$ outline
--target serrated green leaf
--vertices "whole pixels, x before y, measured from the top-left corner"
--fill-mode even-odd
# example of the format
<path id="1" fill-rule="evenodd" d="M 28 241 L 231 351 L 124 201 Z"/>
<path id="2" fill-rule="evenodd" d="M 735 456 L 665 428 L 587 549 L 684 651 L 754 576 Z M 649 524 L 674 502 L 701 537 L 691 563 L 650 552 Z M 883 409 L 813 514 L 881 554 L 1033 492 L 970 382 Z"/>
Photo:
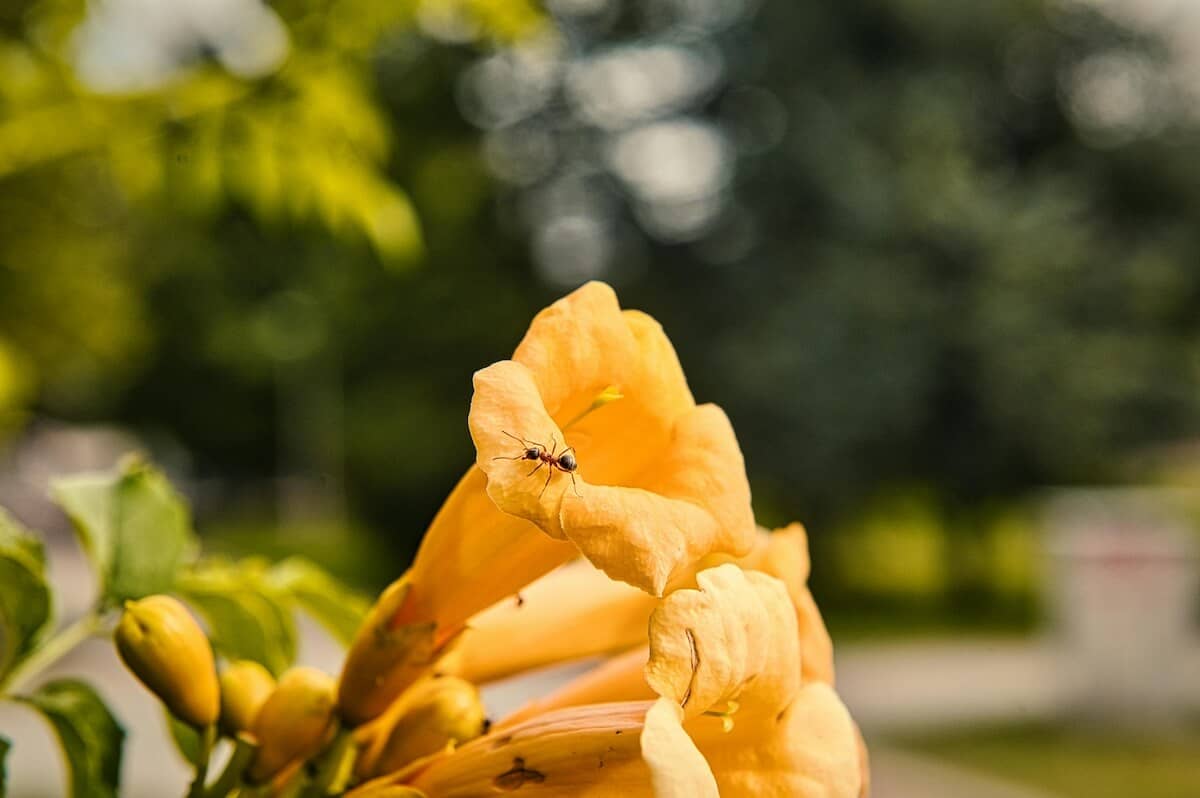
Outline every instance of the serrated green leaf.
<path id="1" fill-rule="evenodd" d="M 51 616 L 51 592 L 44 573 L 45 556 L 41 541 L 30 534 L 12 517 L 0 508 L 0 679 L 35 647 Z"/>
<path id="2" fill-rule="evenodd" d="M 200 732 L 190 725 L 177 719 L 168 712 L 164 712 L 164 719 L 171 738 L 177 750 L 185 761 L 192 766 L 198 765 L 201 752 L 201 739 Z"/>
<path id="3" fill-rule="evenodd" d="M 355 592 L 310 561 L 298 556 L 284 560 L 269 570 L 267 578 L 274 587 L 289 597 L 293 602 L 319 622 L 338 640 L 344 645 L 350 645 L 369 608 L 369 600 Z"/>
<path id="4" fill-rule="evenodd" d="M 196 545 L 187 506 L 160 471 L 140 461 L 130 460 L 115 474 L 85 474 L 58 480 L 52 484 L 52 495 L 68 515 L 79 533 L 82 545 L 100 576 L 104 600 L 113 604 L 171 590 L 177 572 Z"/>
<path id="5" fill-rule="evenodd" d="M 20 699 L 41 712 L 51 724 L 63 749 L 69 769 L 72 798 L 114 798 L 118 795 L 122 751 L 125 734 L 123 729 L 94 690 L 84 682 L 69 679 L 55 681 L 44 685 L 32 695 Z"/>
<path id="6" fill-rule="evenodd" d="M 263 569 L 252 563 L 231 564 L 209 562 L 180 576 L 178 589 L 182 596 L 198 610 L 208 623 L 214 648 L 228 659 L 249 659 L 260 663 L 277 676 L 293 664 L 296 656 L 297 636 L 294 619 L 283 602 L 284 597 L 266 582 Z"/>
<path id="7" fill-rule="evenodd" d="M 5 764 L 5 759 L 7 754 L 11 747 L 11 742 L 6 738 L 0 735 L 0 798 L 5 798 L 7 791 L 7 780 Z"/>

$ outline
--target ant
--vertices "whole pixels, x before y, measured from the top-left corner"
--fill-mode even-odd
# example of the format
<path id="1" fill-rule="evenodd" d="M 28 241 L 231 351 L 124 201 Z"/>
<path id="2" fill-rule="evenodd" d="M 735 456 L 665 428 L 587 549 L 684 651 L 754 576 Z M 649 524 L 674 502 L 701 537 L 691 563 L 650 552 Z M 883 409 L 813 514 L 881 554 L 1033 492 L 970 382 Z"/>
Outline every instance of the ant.
<path id="1" fill-rule="evenodd" d="M 513 457 L 493 457 L 492 460 L 522 460 L 539 461 L 537 466 L 526 475 L 531 476 L 545 465 L 549 465 L 550 469 L 542 490 L 539 494 L 539 500 L 549 485 L 555 469 L 559 470 L 570 475 L 576 495 L 580 495 L 575 478 L 578 464 L 574 455 L 574 447 L 567 447 L 561 454 L 557 454 L 557 440 L 552 436 L 552 447 L 548 449 L 542 444 L 527 440 L 502 430 L 503 434 L 519 442 L 524 448 L 523 454 Z"/>

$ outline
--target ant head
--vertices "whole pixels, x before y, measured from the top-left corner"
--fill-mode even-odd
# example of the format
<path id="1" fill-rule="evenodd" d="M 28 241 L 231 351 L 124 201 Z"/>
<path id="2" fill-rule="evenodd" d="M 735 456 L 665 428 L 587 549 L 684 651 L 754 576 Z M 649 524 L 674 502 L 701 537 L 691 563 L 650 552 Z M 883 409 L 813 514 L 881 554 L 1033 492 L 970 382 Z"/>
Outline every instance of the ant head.
<path id="1" fill-rule="evenodd" d="M 568 453 L 560 457 L 558 461 L 559 464 L 562 469 L 568 472 L 573 472 L 577 469 L 578 465 L 574 455 L 568 451 Z"/>
<path id="2" fill-rule="evenodd" d="M 540 456 L 540 452 L 538 448 L 531 447 L 526 449 L 524 453 L 524 459 L 531 460 L 537 460 Z"/>

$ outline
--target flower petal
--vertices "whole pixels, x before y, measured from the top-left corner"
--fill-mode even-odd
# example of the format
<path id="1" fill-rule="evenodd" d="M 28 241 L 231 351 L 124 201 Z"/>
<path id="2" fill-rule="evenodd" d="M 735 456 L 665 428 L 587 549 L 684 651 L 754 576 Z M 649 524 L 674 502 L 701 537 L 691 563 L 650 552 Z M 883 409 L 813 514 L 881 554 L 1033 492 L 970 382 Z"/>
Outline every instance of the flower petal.
<path id="1" fill-rule="evenodd" d="M 757 572 L 746 572 L 729 563 L 697 574 L 699 590 L 679 590 L 665 598 L 650 620 L 650 660 L 646 668 L 647 681 L 660 695 L 678 702 L 689 719 L 710 711 L 724 712 L 733 701 L 742 711 L 776 713 L 788 704 L 799 688 L 799 648 L 794 611 L 784 586 L 776 579 Z"/>
<path id="2" fill-rule="evenodd" d="M 646 670 L 648 683 L 679 708 L 682 725 L 706 759 L 724 798 L 768 796 L 811 798 L 857 798 L 863 778 L 854 724 L 830 686 L 817 681 L 801 687 L 796 616 L 783 583 L 765 574 L 742 571 L 730 563 L 698 573 L 699 590 L 680 590 L 667 597 L 651 619 L 651 658 Z"/>
<path id="3" fill-rule="evenodd" d="M 814 682 L 803 687 L 779 718 L 737 718 L 731 732 L 726 733 L 717 719 L 705 717 L 686 723 L 685 727 L 715 774 L 722 798 L 858 798 L 863 780 L 854 725 L 845 707 L 828 684 Z"/>
<path id="4" fill-rule="evenodd" d="M 657 697 L 646 682 L 644 672 L 648 657 L 648 650 L 643 646 L 613 657 L 547 695 L 531 701 L 500 721 L 493 729 L 501 730 L 539 715 L 568 707 L 613 702 L 652 700 Z"/>
<path id="5" fill-rule="evenodd" d="M 549 538 L 527 521 L 502 512 L 485 494 L 487 478 L 479 468 L 471 468 L 454 489 L 424 537 L 408 577 L 413 589 L 414 617 L 432 621 L 447 634 L 460 628 L 469 617 L 508 596 L 577 555 L 576 547 Z"/>
<path id="6" fill-rule="evenodd" d="M 684 710 L 670 699 L 659 698 L 647 712 L 640 740 L 643 757 L 650 769 L 656 798 L 719 798 L 718 786 L 708 763 L 682 726 Z"/>
<path id="7" fill-rule="evenodd" d="M 833 647 L 832 641 L 807 583 L 811 567 L 808 551 L 807 534 L 802 524 L 793 523 L 772 533 L 761 530 L 754 551 L 737 562 L 744 568 L 759 570 L 783 581 L 795 607 L 801 647 L 801 673 L 804 681 L 820 681 L 834 685 Z"/>
<path id="8" fill-rule="evenodd" d="M 561 524 L 565 534 L 591 562 L 612 576 L 661 597 L 670 582 L 714 550 L 743 555 L 753 546 L 755 530 L 743 460 L 727 416 L 713 404 L 696 407 L 677 421 L 670 444 L 644 479 L 645 488 L 600 486 L 580 483 L 580 497 L 566 492 L 562 503 Z"/>
<path id="9" fill-rule="evenodd" d="M 472 682 L 483 683 L 542 666 L 628 649 L 644 641 L 649 617 L 657 602 L 649 595 L 628 585 L 613 581 L 585 561 L 579 560 L 560 568 L 524 588 L 516 598 L 508 598 L 474 617 L 447 662 L 442 663 L 440 670 L 455 673 Z"/>
<path id="10" fill-rule="evenodd" d="M 649 772 L 640 752 L 639 734 L 650 702 L 628 702 L 574 708 L 542 716 L 499 733 L 488 734 L 437 760 L 409 781 L 434 798 L 457 798 L 520 790 L 521 795 L 603 798 L 650 798 L 654 795 Z"/>
<path id="11" fill-rule="evenodd" d="M 540 461 L 532 462 L 522 457 L 533 443 L 547 451 L 561 450 L 566 446 L 563 434 L 546 410 L 531 372 L 521 364 L 510 360 L 499 362 L 477 372 L 474 377 L 474 391 L 469 419 L 472 436 L 477 452 L 477 466 L 487 476 L 486 493 L 502 512 L 530 520 L 552 537 L 563 537 L 557 514 L 563 493 L 571 487 L 569 476 Z"/>
<path id="12" fill-rule="evenodd" d="M 632 382 L 638 368 L 638 342 L 622 315 L 615 292 L 605 283 L 590 282 L 538 312 L 512 358 L 526 367 L 534 377 L 544 405 L 553 417 L 563 423 L 585 412 L 593 396 L 611 385 L 623 386 Z"/>

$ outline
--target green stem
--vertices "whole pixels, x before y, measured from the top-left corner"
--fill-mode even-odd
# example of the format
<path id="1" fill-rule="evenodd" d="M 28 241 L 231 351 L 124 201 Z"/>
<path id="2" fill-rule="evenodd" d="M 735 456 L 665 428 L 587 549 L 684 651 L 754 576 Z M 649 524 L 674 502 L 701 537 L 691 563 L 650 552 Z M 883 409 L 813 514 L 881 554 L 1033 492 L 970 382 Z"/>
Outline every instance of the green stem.
<path id="1" fill-rule="evenodd" d="M 235 741 L 235 747 L 231 756 L 222 772 L 204 794 L 205 798 L 226 798 L 236 788 L 240 785 L 244 772 L 252 760 L 257 750 L 257 743 L 250 737 L 239 734 Z"/>
<path id="2" fill-rule="evenodd" d="M 216 727 L 211 725 L 200 731 L 200 746 L 197 757 L 196 773 L 187 794 L 187 798 L 204 798 L 205 790 L 205 783 L 213 746 L 216 738 Z"/>
<path id="3" fill-rule="evenodd" d="M 317 773 L 303 794 L 305 798 L 322 798 L 340 791 L 344 786 L 350 775 L 357 752 L 354 736 L 350 729 L 343 727 L 339 727 L 336 738 L 317 762 Z"/>
<path id="4" fill-rule="evenodd" d="M 30 680 L 52 665 L 89 637 L 99 631 L 103 624 L 103 615 L 94 610 L 69 625 L 61 629 L 43 643 L 28 657 L 9 673 L 7 677 L 0 680 L 0 695 L 14 694 Z"/>

